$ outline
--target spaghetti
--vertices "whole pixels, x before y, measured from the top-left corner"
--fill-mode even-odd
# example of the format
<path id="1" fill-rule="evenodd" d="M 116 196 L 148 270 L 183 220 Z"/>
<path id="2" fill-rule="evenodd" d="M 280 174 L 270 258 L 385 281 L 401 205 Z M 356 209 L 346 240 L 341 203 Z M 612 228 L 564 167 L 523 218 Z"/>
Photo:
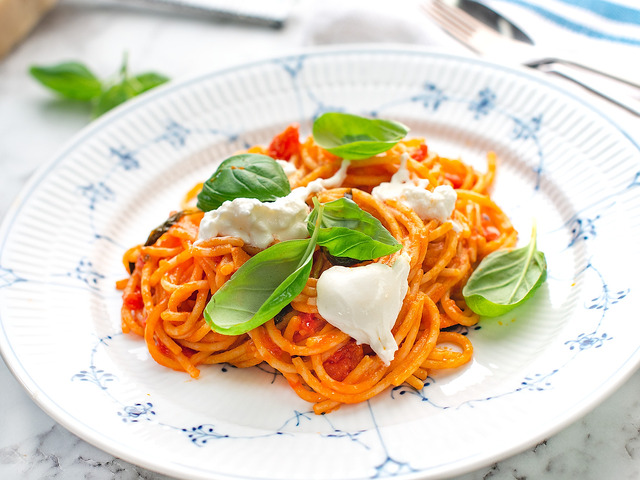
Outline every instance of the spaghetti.
<path id="1" fill-rule="evenodd" d="M 364 210 L 377 218 L 403 246 L 402 252 L 410 256 L 409 288 L 392 331 L 398 350 L 388 366 L 366 345 L 360 344 L 318 315 L 316 286 L 320 273 L 331 266 L 330 259 L 318 248 L 314 255 L 312 272 L 302 292 L 277 316 L 245 334 L 223 335 L 212 331 L 202 315 L 210 298 L 257 250 L 236 237 L 217 237 L 196 242 L 203 212 L 194 209 L 175 215 L 173 222 L 146 243 L 129 249 L 122 258 L 130 276 L 117 285 L 123 290 L 122 329 L 143 337 L 151 355 L 161 365 L 185 372 L 197 379 L 201 365 L 226 363 L 239 367 L 250 367 L 265 362 L 282 374 L 296 394 L 313 405 L 317 414 L 336 410 L 340 405 L 362 402 L 393 386 L 405 384 L 421 390 L 430 370 L 456 368 L 470 361 L 473 349 L 468 337 L 455 331 L 455 325 L 472 326 L 479 318 L 464 304 L 461 289 L 480 260 L 495 250 L 515 245 L 517 235 L 508 218 L 487 194 L 496 171 L 496 156 L 488 153 L 486 173 L 481 173 L 459 160 L 444 158 L 430 152 L 422 138 L 402 141 L 385 153 L 351 163 L 342 186 L 317 193 L 318 201 L 325 203 L 347 195 Z M 414 177 L 428 180 L 430 190 L 440 185 L 451 185 L 458 194 L 452 221 L 423 220 L 410 208 L 396 200 L 380 201 L 370 194 L 374 187 L 389 180 L 399 168 L 402 154 L 409 154 L 406 167 Z M 253 147 L 248 151 L 287 161 L 296 168 L 288 177 L 292 187 L 305 186 L 315 179 L 331 177 L 340 168 L 341 159 L 320 148 L 311 137 L 301 142 L 295 124 L 275 137 L 268 147 Z M 397 253 L 375 260 L 392 265 Z M 187 204 L 192 201 L 201 186 L 197 186 L 186 197 Z"/>

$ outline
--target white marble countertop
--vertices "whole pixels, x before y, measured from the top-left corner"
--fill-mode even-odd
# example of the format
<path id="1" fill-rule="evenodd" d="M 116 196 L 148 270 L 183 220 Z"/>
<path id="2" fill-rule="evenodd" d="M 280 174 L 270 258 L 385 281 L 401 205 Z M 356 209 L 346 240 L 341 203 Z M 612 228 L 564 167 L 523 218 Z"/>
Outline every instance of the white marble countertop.
<path id="1" fill-rule="evenodd" d="M 200 72 L 262 57 L 283 54 L 311 45 L 326 43 L 388 41 L 418 44 L 436 44 L 454 50 L 458 47 L 436 30 L 431 29 L 418 12 L 417 2 L 407 1 L 403 8 L 386 13 L 383 7 L 370 8 L 367 14 L 358 16 L 359 21 L 368 23 L 368 29 L 349 29 L 356 7 L 341 11 L 341 3 L 335 0 L 315 3 L 311 0 L 297 2 L 285 28 L 280 30 L 143 12 L 78 1 L 63 1 L 44 20 L 26 41 L 0 62 L 0 219 L 4 216 L 23 185 L 34 171 L 89 121 L 89 110 L 82 105 L 57 99 L 27 76 L 28 67 L 33 64 L 51 64 L 66 60 L 78 60 L 87 64 L 101 77 L 112 75 L 118 70 L 123 52 L 128 51 L 131 72 L 155 70 L 177 79 Z M 542 479 L 579 478 L 583 480 L 640 478 L 640 372 L 636 372 L 618 391 L 587 415 L 530 450 L 459 478 L 464 479 Z M 44 478 L 69 479 L 161 479 L 168 478 L 113 457 L 76 437 L 41 411 L 0 359 L 0 478 L 33 480 Z M 594 102 L 616 118 L 636 139 L 640 139 L 640 121 L 594 98 Z"/>

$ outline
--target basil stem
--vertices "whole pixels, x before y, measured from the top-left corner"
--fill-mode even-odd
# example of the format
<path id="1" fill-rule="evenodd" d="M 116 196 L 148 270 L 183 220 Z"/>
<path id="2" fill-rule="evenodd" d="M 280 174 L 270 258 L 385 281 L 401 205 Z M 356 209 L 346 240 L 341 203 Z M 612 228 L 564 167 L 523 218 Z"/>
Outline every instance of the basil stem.
<path id="1" fill-rule="evenodd" d="M 288 179 L 281 166 L 270 157 L 258 154 L 240 154 L 229 158 L 222 162 L 214 174 L 204 183 L 202 191 L 197 196 L 197 207 L 204 211 L 215 210 L 226 201 L 238 198 L 254 198 L 263 202 L 272 201 L 290 194 L 291 188 Z"/>
<path id="2" fill-rule="evenodd" d="M 318 237 L 318 245 L 323 246 L 332 257 L 344 257 L 361 261 L 374 259 L 391 254 L 401 249 L 402 245 L 394 238 L 378 219 L 362 209 L 353 201 L 343 197 L 325 204 L 322 218 L 319 224 L 320 230 Z M 317 216 L 317 209 L 313 210 L 308 219 L 308 229 L 310 234 L 314 233 Z M 315 204 L 318 200 L 313 198 Z"/>
<path id="3" fill-rule="evenodd" d="M 319 228 L 310 239 L 285 241 L 275 244 L 252 257 L 236 271 L 234 275 L 214 294 L 204 310 L 204 318 L 212 329 L 220 334 L 235 335 L 245 333 L 273 318 L 297 296 L 301 293 L 310 275 Z M 318 222 L 322 217 L 322 205 L 317 214 Z"/>
<path id="4" fill-rule="evenodd" d="M 409 128 L 398 122 L 379 119 L 372 119 L 350 114 L 331 112 L 322 115 L 316 119 L 313 125 L 313 135 L 316 142 L 319 146 L 332 153 L 345 159 L 352 160 L 364 159 L 386 151 L 390 149 L 407 135 Z"/>
<path id="5" fill-rule="evenodd" d="M 476 313 L 483 316 L 492 317 L 504 314 L 529 299 L 546 279 L 547 266 L 544 253 L 537 250 L 536 243 L 536 225 L 533 226 L 530 243 L 526 246 L 518 249 L 497 251 L 485 257 L 469 279 L 462 292 L 468 306 Z"/>

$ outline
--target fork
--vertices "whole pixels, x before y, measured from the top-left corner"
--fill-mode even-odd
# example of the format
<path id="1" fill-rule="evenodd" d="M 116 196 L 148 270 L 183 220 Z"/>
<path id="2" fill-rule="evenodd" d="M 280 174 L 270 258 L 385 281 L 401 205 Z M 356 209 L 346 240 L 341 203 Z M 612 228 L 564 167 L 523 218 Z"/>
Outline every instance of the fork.
<path id="1" fill-rule="evenodd" d="M 471 50 L 479 55 L 508 62 L 514 62 L 547 73 L 555 74 L 573 82 L 640 117 L 640 106 L 634 106 L 634 96 L 640 96 L 640 86 L 632 82 L 572 61 L 544 55 L 538 47 L 502 35 L 464 11 L 448 4 L 441 0 L 431 0 L 421 5 L 427 15 L 447 33 Z"/>

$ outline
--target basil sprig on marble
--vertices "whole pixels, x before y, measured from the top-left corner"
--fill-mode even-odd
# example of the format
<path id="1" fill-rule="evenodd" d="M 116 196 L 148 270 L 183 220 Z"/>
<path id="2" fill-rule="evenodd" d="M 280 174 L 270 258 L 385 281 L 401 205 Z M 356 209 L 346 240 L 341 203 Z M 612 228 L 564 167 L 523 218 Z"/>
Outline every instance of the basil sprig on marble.
<path id="1" fill-rule="evenodd" d="M 252 257 L 240 267 L 224 285 L 214 294 L 204 310 L 204 318 L 212 329 L 219 333 L 229 335 L 239 335 L 259 326 L 275 316 L 298 295 L 301 293 L 311 273 L 313 254 L 315 250 L 319 229 L 310 239 L 290 240 L 275 244 Z M 319 206 L 316 216 L 318 223 L 321 219 L 323 207 Z"/>
<path id="2" fill-rule="evenodd" d="M 328 253 L 334 257 L 344 257 L 361 261 L 370 260 L 391 254 L 401 249 L 402 245 L 394 238 L 378 219 L 362 209 L 353 201 L 343 197 L 328 203 L 324 204 L 324 212 L 319 224 L 318 245 L 325 247 Z M 314 234 L 316 229 L 316 222 L 318 209 L 316 207 L 310 215 L 307 224 L 310 235 Z M 313 198 L 315 204 L 318 200 Z"/>
<path id="3" fill-rule="evenodd" d="M 212 176 L 204 183 L 202 191 L 197 196 L 197 207 L 204 211 L 215 210 L 226 201 L 238 198 L 254 198 L 264 202 L 274 201 L 278 198 L 288 195 L 291 191 L 290 184 L 284 171 L 280 165 L 270 157 L 258 154 L 239 154 L 231 157 L 223 161 Z"/>
<path id="4" fill-rule="evenodd" d="M 349 160 L 357 160 L 367 158 L 389 150 L 405 137 L 409 130 L 406 126 L 398 122 L 380 119 L 372 119 L 347 113 L 330 112 L 319 116 L 315 121 L 313 127 L 313 135 L 316 143 L 326 150 L 342 158 Z"/>
<path id="5" fill-rule="evenodd" d="M 547 265 L 544 253 L 537 250 L 536 239 L 536 228 L 534 224 L 530 241 L 527 246 L 509 251 L 496 251 L 484 258 L 478 267 L 471 276 L 463 290 L 463 295 L 468 306 L 476 313 L 483 316 L 492 317 L 504 314 L 521 304 L 531 297 L 546 279 Z"/>
<path id="6" fill-rule="evenodd" d="M 77 61 L 65 62 L 48 66 L 31 66 L 29 71 L 32 76 L 43 85 L 67 99 L 89 102 L 92 108 L 92 114 L 94 118 L 99 116 L 118 105 L 136 96 L 168 81 L 168 77 L 155 72 L 148 72 L 131 76 L 128 71 L 128 59 L 125 53 L 119 72 L 115 79 L 102 81 L 85 65 Z"/>

